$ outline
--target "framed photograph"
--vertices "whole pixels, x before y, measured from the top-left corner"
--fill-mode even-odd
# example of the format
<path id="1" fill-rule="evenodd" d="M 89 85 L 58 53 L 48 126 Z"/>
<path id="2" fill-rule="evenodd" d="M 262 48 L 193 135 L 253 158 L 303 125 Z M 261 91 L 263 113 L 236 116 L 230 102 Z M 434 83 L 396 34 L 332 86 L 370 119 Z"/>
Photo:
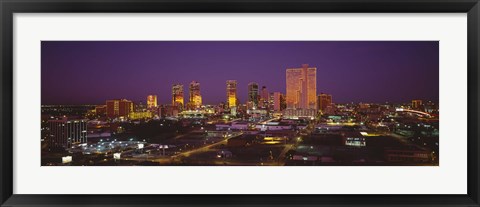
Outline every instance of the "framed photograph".
<path id="1" fill-rule="evenodd" d="M 479 0 L 372 1 L 368 0 L 312 1 L 267 0 L 249 1 L 182 0 L 178 1 L 159 0 L 65 1 L 61 0 L 5 1 L 1 1 L 1 142 L 1 206 L 297 206 L 368 206 L 372 205 L 425 206 L 479 206 L 479 68 Z"/>

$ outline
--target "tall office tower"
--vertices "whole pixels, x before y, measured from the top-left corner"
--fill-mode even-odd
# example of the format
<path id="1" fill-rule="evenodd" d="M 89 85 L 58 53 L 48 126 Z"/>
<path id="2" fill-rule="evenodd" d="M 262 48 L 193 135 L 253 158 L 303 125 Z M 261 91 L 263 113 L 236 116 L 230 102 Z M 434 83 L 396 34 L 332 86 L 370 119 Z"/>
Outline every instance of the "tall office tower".
<path id="1" fill-rule="evenodd" d="M 311 67 L 307 64 L 303 64 L 301 68 L 291 68 L 286 70 L 286 98 L 287 108 L 292 109 L 316 109 L 317 105 L 316 103 L 317 99 L 316 90 L 316 72 L 317 68 Z"/>
<path id="2" fill-rule="evenodd" d="M 281 111 L 286 109 L 287 108 L 286 99 L 286 95 L 282 93 L 280 95 L 280 109 Z"/>
<path id="3" fill-rule="evenodd" d="M 106 111 L 107 117 L 112 118 L 122 117 L 126 117 L 130 114 L 129 113 L 134 111 L 134 105 L 132 101 L 125 99 L 116 99 L 114 100 L 107 100 L 106 103 Z"/>
<path id="4" fill-rule="evenodd" d="M 238 105 L 237 90 L 237 84 L 236 80 L 227 80 L 226 84 L 227 100 L 227 106 L 230 108 L 235 107 Z"/>
<path id="5" fill-rule="evenodd" d="M 69 148 L 73 145 L 78 144 L 87 143 L 87 121 L 89 121 L 85 119 L 75 120 L 69 120 L 66 118 L 59 120 L 48 120 L 49 131 L 49 135 L 48 146 L 50 149 L 61 148 Z"/>
<path id="6" fill-rule="evenodd" d="M 266 86 L 262 86 L 262 88 L 260 94 L 260 101 L 259 106 L 264 108 L 268 108 L 268 106 L 269 94 L 267 89 Z"/>
<path id="7" fill-rule="evenodd" d="M 268 101 L 268 112 L 273 111 L 274 109 L 274 94 L 272 91 L 270 94 L 269 92 Z"/>
<path id="8" fill-rule="evenodd" d="M 184 96 L 183 85 L 179 84 L 174 84 L 172 87 L 172 104 L 173 106 L 177 106 L 180 110 L 183 109 L 184 103 Z"/>
<path id="9" fill-rule="evenodd" d="M 318 95 L 318 109 L 325 113 L 326 108 L 332 105 L 332 95 L 328 94 L 320 93 L 322 94 Z"/>
<path id="10" fill-rule="evenodd" d="M 281 96 L 282 96 L 280 92 L 274 92 L 273 95 L 273 110 L 276 111 L 281 111 Z"/>
<path id="11" fill-rule="evenodd" d="M 190 83 L 189 90 L 189 104 L 191 107 L 192 108 L 200 108 L 202 104 L 202 98 L 200 92 L 200 83 L 196 82 L 197 81 L 193 81 Z"/>
<path id="12" fill-rule="evenodd" d="M 258 84 L 254 82 L 252 82 L 248 84 L 248 98 L 247 107 L 250 109 L 255 109 L 258 107 L 259 101 L 259 91 Z"/>
<path id="13" fill-rule="evenodd" d="M 157 96 L 155 95 L 148 95 L 147 98 L 147 108 L 149 109 L 158 107 L 157 106 Z"/>
<path id="14" fill-rule="evenodd" d="M 416 109 L 417 110 L 421 109 L 421 107 L 423 104 L 422 100 L 412 100 L 412 109 Z"/>

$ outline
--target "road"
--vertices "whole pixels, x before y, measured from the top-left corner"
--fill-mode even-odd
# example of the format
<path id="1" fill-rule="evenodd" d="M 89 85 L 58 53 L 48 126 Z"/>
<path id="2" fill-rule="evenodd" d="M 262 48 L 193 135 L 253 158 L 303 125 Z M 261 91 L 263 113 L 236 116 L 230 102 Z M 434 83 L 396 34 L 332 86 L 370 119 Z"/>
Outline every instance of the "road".
<path id="1" fill-rule="evenodd" d="M 293 144 L 289 144 L 287 145 L 285 147 L 280 154 L 276 161 L 278 165 L 282 165 L 281 164 L 282 161 L 284 165 L 286 153 L 295 146 Z"/>
<path id="2" fill-rule="evenodd" d="M 183 156 L 187 157 L 191 155 L 196 153 L 208 151 L 209 149 L 222 144 L 227 144 L 229 139 L 243 135 L 243 133 L 238 133 L 236 135 L 218 142 L 208 145 L 198 148 L 183 152 L 172 156 L 172 158 L 175 158 Z"/>
<path id="3" fill-rule="evenodd" d="M 261 124 L 267 124 L 269 122 L 276 120 L 278 120 L 278 118 L 274 118 L 267 120 L 266 120 L 258 123 Z"/>
<path id="4" fill-rule="evenodd" d="M 229 139 L 239 136 L 240 136 L 244 133 L 239 133 L 239 134 L 212 144 L 211 144 L 198 148 L 187 151 L 171 156 L 167 157 L 163 157 L 151 159 L 148 160 L 150 161 L 162 163 L 169 163 L 173 160 L 177 158 L 183 157 L 187 157 L 193 154 L 207 151 L 214 147 L 224 144 L 226 145 L 227 144 Z M 124 160 L 141 160 L 143 159 L 141 158 L 127 158 Z M 144 161 L 146 159 L 144 158 L 143 158 Z"/>

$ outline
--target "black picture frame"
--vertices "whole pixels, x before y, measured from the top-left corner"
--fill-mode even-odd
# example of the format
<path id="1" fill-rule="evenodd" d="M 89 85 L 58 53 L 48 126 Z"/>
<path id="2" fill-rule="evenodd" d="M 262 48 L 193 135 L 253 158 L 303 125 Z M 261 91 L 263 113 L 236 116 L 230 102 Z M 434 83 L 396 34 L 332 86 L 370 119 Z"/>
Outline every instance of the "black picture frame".
<path id="1" fill-rule="evenodd" d="M 188 206 L 367 206 L 378 205 L 385 206 L 389 205 L 402 206 L 480 206 L 479 195 L 479 162 L 479 129 L 478 125 L 479 111 L 479 67 L 480 29 L 479 24 L 480 5 L 478 0 L 335 0 L 175 0 L 86 0 L 82 1 L 54 0 L 0 0 L 1 16 L 1 48 L 0 52 L 1 72 L 0 109 L 1 119 L 0 164 L 1 168 L 0 185 L 0 202 L 2 206 Z M 220 13 L 228 12 L 239 13 L 256 13 L 260 12 L 271 13 L 314 13 L 318 12 L 341 13 L 414 13 L 420 12 L 431 13 L 467 13 L 468 23 L 468 150 L 468 193 L 464 195 L 267 195 L 106 195 L 27 195 L 13 194 L 13 133 L 13 89 L 13 14 L 18 13 L 117 13 L 115 12 L 144 13 L 164 12 L 169 13 L 205 12 Z"/>

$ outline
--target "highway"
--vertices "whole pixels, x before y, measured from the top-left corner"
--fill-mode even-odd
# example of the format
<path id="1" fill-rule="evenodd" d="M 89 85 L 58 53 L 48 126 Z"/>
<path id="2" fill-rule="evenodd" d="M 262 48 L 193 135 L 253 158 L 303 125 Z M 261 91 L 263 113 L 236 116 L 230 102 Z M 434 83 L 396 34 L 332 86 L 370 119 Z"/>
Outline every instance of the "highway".
<path id="1" fill-rule="evenodd" d="M 171 156 L 173 158 L 181 157 L 182 156 L 187 157 L 191 155 L 196 153 L 208 151 L 210 148 L 223 144 L 227 144 L 229 139 L 243 135 L 243 133 L 240 133 L 236 135 L 218 142 L 208 145 L 198 148 L 187 151 Z"/>
<path id="2" fill-rule="evenodd" d="M 295 146 L 292 144 L 287 144 L 289 145 L 285 145 L 284 149 L 282 151 L 279 156 L 278 155 L 276 162 L 279 164 L 277 165 L 283 165 L 285 161 L 286 154 L 289 150 L 293 148 Z M 281 163 L 282 161 L 282 164 Z"/>

